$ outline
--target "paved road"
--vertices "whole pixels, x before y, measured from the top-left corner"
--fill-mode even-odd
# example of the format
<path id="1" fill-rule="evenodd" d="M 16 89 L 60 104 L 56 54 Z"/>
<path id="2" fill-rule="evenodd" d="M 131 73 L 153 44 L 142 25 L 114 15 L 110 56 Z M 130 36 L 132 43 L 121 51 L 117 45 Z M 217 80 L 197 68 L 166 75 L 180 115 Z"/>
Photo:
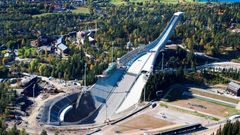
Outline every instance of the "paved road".
<path id="1" fill-rule="evenodd" d="M 240 63 L 228 62 L 213 62 L 215 63 L 211 63 L 203 65 L 197 67 L 197 69 L 212 68 L 216 69 L 217 72 L 219 68 L 220 72 L 222 69 L 231 69 L 236 70 L 234 69 L 240 70 Z"/>
<path id="2" fill-rule="evenodd" d="M 206 55 L 206 54 L 199 52 L 194 52 L 194 54 L 195 56 L 205 58 L 214 60 L 219 61 L 220 59 Z M 177 45 L 168 45 L 171 46 L 178 46 L 183 49 L 187 51 L 188 52 L 190 52 L 190 50 L 180 44 L 175 44 Z"/>
<path id="3" fill-rule="evenodd" d="M 208 97 L 195 94 L 193 94 L 193 96 L 199 98 L 203 99 L 207 101 L 209 101 L 212 102 L 210 101 L 221 103 L 219 104 L 223 104 L 228 106 L 235 107 L 237 106 L 237 104 L 225 101 L 221 100 Z"/>

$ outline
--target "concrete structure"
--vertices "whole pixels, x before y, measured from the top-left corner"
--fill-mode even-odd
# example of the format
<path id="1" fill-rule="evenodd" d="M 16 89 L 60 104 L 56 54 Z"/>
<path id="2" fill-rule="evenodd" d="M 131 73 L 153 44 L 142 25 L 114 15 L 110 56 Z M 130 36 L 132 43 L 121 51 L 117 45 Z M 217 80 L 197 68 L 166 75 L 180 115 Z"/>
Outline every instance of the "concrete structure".
<path id="1" fill-rule="evenodd" d="M 174 14 L 174 15 L 168 24 L 168 25 L 164 30 L 160 36 L 160 39 L 158 43 L 144 55 L 140 58 L 137 60 L 140 60 L 140 63 L 135 66 L 132 66 L 133 70 L 135 71 L 139 71 L 138 76 L 138 78 L 123 102 L 116 112 L 119 113 L 124 111 L 125 110 L 138 103 L 139 101 L 143 90 L 148 78 L 153 71 L 155 61 L 161 49 L 165 48 L 165 46 L 177 23 L 183 13 L 182 12 L 178 12 Z M 143 65 L 141 69 L 138 69 L 140 64 L 141 62 Z"/>
<path id="2" fill-rule="evenodd" d="M 24 87 L 37 80 L 37 76 L 33 75 L 34 76 L 27 76 L 22 78 L 21 82 L 21 86 Z"/>
<path id="3" fill-rule="evenodd" d="M 226 90 L 238 96 L 240 96 L 240 85 L 236 83 L 232 82 L 231 81 L 228 85 Z"/>
<path id="4" fill-rule="evenodd" d="M 197 69 L 207 69 L 205 68 L 209 69 L 212 69 L 214 71 L 222 72 L 223 69 L 227 69 L 240 70 L 240 63 L 228 62 L 216 62 L 208 64 L 207 64 L 200 66 L 197 67 Z"/>
<path id="5" fill-rule="evenodd" d="M 139 101 L 143 88 L 146 82 L 146 75 L 150 75 L 153 70 L 153 66 L 158 55 L 160 50 L 164 48 L 178 21 L 183 14 L 182 12 L 176 12 L 173 16 L 167 26 L 158 38 L 147 46 L 141 46 L 125 55 L 118 60 L 118 67 L 112 74 L 107 77 L 99 79 L 95 84 L 86 91 L 80 95 L 80 100 L 79 100 L 78 106 L 74 106 L 71 110 L 67 111 L 64 118 L 64 122 L 61 122 L 61 124 L 81 124 L 104 123 L 104 121 L 108 119 L 112 119 L 112 116 L 115 115 L 120 106 L 124 106 L 122 110 L 124 110 Z M 59 118 L 60 114 L 59 112 L 57 116 L 51 109 L 49 111 L 48 124 L 52 124 L 51 120 L 54 119 L 54 123 L 58 123 L 60 122 Z M 61 111 L 68 107 L 71 104 L 65 104 Z M 128 97 L 136 96 L 133 101 Z M 132 94 L 128 94 L 132 92 L 138 95 Z M 131 104 L 126 104 L 128 100 Z"/>
<path id="6" fill-rule="evenodd" d="M 126 49 L 131 49 L 129 48 L 133 47 L 133 44 L 129 41 L 128 43 L 127 41 Z"/>
<path id="7" fill-rule="evenodd" d="M 107 76 L 113 72 L 114 72 L 114 71 L 117 67 L 116 63 L 110 63 L 108 66 L 108 67 L 103 73 L 104 76 Z"/>

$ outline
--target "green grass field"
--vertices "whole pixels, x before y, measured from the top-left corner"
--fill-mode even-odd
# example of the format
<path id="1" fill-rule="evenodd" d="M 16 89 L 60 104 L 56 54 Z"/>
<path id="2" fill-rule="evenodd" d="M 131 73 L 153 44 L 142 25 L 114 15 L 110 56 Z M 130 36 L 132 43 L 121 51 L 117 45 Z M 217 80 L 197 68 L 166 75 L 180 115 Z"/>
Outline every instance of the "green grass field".
<path id="1" fill-rule="evenodd" d="M 172 104 L 186 108 L 190 108 L 194 110 L 211 114 L 222 117 L 228 117 L 237 114 L 239 114 L 240 112 L 234 107 L 223 104 L 217 101 L 212 101 L 204 99 L 203 98 L 183 96 L 183 92 L 187 92 L 190 93 L 204 96 L 209 97 L 215 99 L 221 100 L 234 103 L 238 103 L 238 100 L 227 97 L 222 96 L 214 94 L 204 92 L 191 89 L 190 90 L 187 88 L 181 85 L 174 85 L 169 89 L 169 93 L 161 100 L 169 103 Z M 190 104 L 200 105 L 205 107 L 207 108 L 204 108 L 193 106 Z"/>
<path id="2" fill-rule="evenodd" d="M 169 106 L 163 103 L 160 103 L 160 106 L 168 108 L 175 110 L 179 112 L 191 114 L 196 116 L 203 117 L 207 119 L 210 119 L 214 121 L 218 121 L 221 119 L 211 116 L 207 115 L 197 111 L 191 111 L 184 109 L 173 106 Z"/>
<path id="3" fill-rule="evenodd" d="M 122 0 L 110 0 L 111 3 L 115 5 L 119 5 L 126 4 L 126 2 Z M 176 3 L 174 4 L 178 3 L 178 0 L 164 0 L 160 0 L 161 3 Z M 143 2 L 143 4 L 147 1 L 151 3 L 153 3 L 153 0 L 130 0 L 130 2 L 137 2 L 135 3 L 139 2 Z M 181 2 L 193 2 L 193 0 L 179 0 Z M 159 0 L 154 1 L 157 3 L 158 1 Z"/>
<path id="4" fill-rule="evenodd" d="M 224 96 L 213 94 L 202 91 L 191 89 L 189 90 L 194 94 L 195 94 L 208 97 L 220 100 L 223 100 L 224 101 L 233 103 L 238 104 L 239 100 L 231 98 Z"/>
<path id="5" fill-rule="evenodd" d="M 110 0 L 110 4 L 111 3 L 115 5 L 120 5 L 125 4 L 127 3 L 122 0 Z"/>
<path id="6" fill-rule="evenodd" d="M 89 14 L 90 13 L 89 8 L 85 7 L 79 7 L 73 10 L 72 11 L 73 14 Z M 44 13 L 40 14 L 34 15 L 32 16 L 33 18 L 40 17 L 41 17 L 49 15 L 58 14 L 62 14 L 60 13 Z"/>
<path id="7" fill-rule="evenodd" d="M 79 13 L 85 14 L 89 14 L 90 13 L 89 8 L 85 7 L 79 7 L 77 8 L 73 10 L 72 9 L 72 13 L 77 14 L 81 14 Z"/>
<path id="8" fill-rule="evenodd" d="M 41 14 L 34 15 L 32 16 L 33 18 L 37 17 L 41 17 L 54 14 L 59 14 L 57 13 L 43 13 Z"/>

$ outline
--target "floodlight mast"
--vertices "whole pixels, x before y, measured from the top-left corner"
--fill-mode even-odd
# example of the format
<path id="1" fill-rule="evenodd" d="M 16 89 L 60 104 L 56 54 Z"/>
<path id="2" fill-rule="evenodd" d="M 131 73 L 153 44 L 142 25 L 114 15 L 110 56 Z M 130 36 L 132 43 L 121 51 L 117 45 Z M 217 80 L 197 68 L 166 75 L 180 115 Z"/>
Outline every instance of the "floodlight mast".
<path id="1" fill-rule="evenodd" d="M 145 97 L 146 85 L 144 87 L 144 103 L 145 101 Z"/>
<path id="2" fill-rule="evenodd" d="M 105 101 L 106 113 L 106 123 L 108 123 L 108 114 L 107 109 L 108 105 L 107 107 L 107 101 Z"/>
<path id="3" fill-rule="evenodd" d="M 112 64 L 114 61 L 114 46 L 113 42 L 111 42 L 112 46 Z"/>
<path id="4" fill-rule="evenodd" d="M 86 79 L 87 77 L 86 76 L 87 64 L 86 62 L 85 64 L 84 77 L 84 86 L 86 86 Z"/>
<path id="5" fill-rule="evenodd" d="M 162 72 L 164 69 L 164 51 L 162 51 Z"/>

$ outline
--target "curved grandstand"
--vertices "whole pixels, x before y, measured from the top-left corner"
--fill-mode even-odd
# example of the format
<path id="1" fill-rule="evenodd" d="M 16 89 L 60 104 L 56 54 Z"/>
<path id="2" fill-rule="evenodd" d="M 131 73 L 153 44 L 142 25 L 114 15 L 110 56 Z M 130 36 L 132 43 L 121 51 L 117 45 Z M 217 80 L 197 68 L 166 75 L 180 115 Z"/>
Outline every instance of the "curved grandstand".
<path id="1" fill-rule="evenodd" d="M 60 114 L 61 116 L 61 114 L 68 106 L 76 104 L 77 99 L 79 95 L 79 93 L 71 93 L 73 94 L 68 94 L 63 96 L 63 97 L 46 102 L 43 108 L 39 111 L 41 115 L 38 116 L 40 120 L 40 122 L 48 124 L 57 125 L 59 125 L 61 122 Z"/>
<path id="2" fill-rule="evenodd" d="M 61 123 L 60 119 L 60 115 L 65 108 L 73 104 L 75 104 L 78 96 L 78 93 L 73 93 L 75 94 L 71 94 L 64 97 L 58 100 L 51 105 L 49 109 L 48 119 L 48 123 L 50 123 L 55 124 L 53 123 L 59 124 L 60 121 Z"/>
<path id="3" fill-rule="evenodd" d="M 142 76 L 142 71 L 145 70 L 148 72 L 152 72 L 152 67 L 159 52 L 159 50 L 164 48 L 166 43 L 177 23 L 183 12 L 178 12 L 173 15 L 167 26 L 161 34 L 157 39 L 146 46 L 141 46 L 134 50 L 129 52 L 118 60 L 119 67 L 113 73 L 108 76 L 104 78 L 100 78 L 94 85 L 85 92 L 80 95 L 76 93 L 69 95 L 58 100 L 47 104 L 46 103 L 44 113 L 48 112 L 47 114 L 48 118 L 42 117 L 43 122 L 50 124 L 82 124 L 103 123 L 107 119 L 114 115 L 118 109 L 123 103 L 128 94 L 140 76 Z"/>

